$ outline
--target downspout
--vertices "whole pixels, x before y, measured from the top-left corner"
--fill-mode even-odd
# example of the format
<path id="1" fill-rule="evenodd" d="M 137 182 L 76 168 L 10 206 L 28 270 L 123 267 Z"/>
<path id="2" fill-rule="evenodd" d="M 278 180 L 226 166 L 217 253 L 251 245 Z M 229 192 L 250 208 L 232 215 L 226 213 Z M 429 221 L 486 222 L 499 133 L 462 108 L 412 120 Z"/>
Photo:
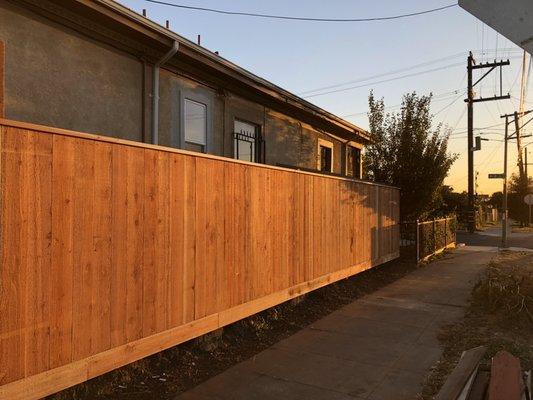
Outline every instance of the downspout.
<path id="1" fill-rule="evenodd" d="M 153 69 L 153 77 L 152 81 L 153 85 L 152 90 L 153 95 L 152 96 L 152 143 L 157 145 L 159 141 L 158 134 L 159 110 L 159 88 L 160 66 L 166 63 L 170 58 L 176 54 L 179 48 L 179 43 L 176 41 L 174 41 L 172 48 L 159 60 L 154 64 Z"/>

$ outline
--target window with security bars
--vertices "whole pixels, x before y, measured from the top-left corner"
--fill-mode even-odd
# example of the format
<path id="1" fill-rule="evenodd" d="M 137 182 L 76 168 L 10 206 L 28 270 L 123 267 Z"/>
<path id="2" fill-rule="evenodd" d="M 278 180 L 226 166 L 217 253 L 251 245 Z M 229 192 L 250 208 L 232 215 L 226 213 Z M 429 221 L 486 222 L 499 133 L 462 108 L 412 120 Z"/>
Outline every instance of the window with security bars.
<path id="1" fill-rule="evenodd" d="M 259 126 L 254 124 L 239 120 L 235 120 L 234 127 L 234 158 L 240 160 L 260 163 L 264 162 L 264 142 L 261 135 Z"/>

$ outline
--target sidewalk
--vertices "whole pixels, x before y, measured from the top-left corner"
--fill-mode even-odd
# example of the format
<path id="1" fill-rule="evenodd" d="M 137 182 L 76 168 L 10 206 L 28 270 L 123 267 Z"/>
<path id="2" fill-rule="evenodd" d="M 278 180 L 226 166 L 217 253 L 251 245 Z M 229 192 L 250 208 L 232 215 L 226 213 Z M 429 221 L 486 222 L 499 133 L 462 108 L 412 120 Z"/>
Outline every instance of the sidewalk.
<path id="1" fill-rule="evenodd" d="M 299 400 L 346 400 L 350 399 L 395 400 L 414 399 L 430 367 L 439 359 L 441 352 L 436 335 L 441 326 L 461 316 L 472 286 L 476 281 L 478 275 L 495 253 L 470 249 L 466 247 L 405 277 L 382 289 L 358 300 L 338 310 L 250 359 L 235 366 L 174 399 L 179 400 L 272 400 L 276 399 Z"/>

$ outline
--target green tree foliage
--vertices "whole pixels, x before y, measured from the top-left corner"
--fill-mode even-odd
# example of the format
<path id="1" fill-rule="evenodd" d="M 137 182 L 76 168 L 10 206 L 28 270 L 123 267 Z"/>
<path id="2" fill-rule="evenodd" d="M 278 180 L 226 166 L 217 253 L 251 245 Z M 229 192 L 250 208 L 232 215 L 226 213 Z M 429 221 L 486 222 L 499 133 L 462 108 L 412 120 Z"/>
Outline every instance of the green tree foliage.
<path id="1" fill-rule="evenodd" d="M 464 214 L 468 207 L 468 194 L 464 191 L 460 193 L 454 192 L 452 186 L 443 185 L 440 191 L 440 195 L 441 201 L 438 201 L 441 205 L 436 212 L 439 216 L 447 216 L 453 214 Z"/>
<path id="2" fill-rule="evenodd" d="M 518 221 L 523 226 L 528 224 L 529 212 L 528 207 L 523 200 L 525 195 L 528 193 L 533 193 L 533 179 L 529 177 L 526 190 L 524 183 L 520 181 L 519 175 L 512 174 L 509 180 L 508 187 L 508 201 L 509 217 L 514 220 Z"/>
<path id="3" fill-rule="evenodd" d="M 366 178 L 372 180 L 398 186 L 401 190 L 401 216 L 403 220 L 408 220 L 427 217 L 442 205 L 441 186 L 457 156 L 448 154 L 448 146 L 449 132 L 440 124 L 432 128 L 432 116 L 430 112 L 431 96 L 419 96 L 415 92 L 404 95 L 401 110 L 395 113 L 385 113 L 384 98 L 377 100 L 371 91 L 369 98 L 369 120 L 370 130 L 375 142 L 366 148 L 364 160 Z"/>

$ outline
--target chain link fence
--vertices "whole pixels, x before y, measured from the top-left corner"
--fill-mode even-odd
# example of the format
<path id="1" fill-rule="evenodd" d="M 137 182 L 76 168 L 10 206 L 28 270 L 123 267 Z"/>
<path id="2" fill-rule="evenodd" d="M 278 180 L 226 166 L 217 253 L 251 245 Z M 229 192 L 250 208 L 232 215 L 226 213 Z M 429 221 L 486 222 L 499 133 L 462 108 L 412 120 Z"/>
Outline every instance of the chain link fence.
<path id="1" fill-rule="evenodd" d="M 456 242 L 457 220 L 455 216 L 451 216 L 446 218 L 423 221 L 415 220 L 417 221 L 402 222 L 400 225 L 400 252 L 402 257 L 410 259 L 414 259 L 418 262 L 422 261 L 433 255 L 443 251 L 444 249 L 455 246 Z"/>

